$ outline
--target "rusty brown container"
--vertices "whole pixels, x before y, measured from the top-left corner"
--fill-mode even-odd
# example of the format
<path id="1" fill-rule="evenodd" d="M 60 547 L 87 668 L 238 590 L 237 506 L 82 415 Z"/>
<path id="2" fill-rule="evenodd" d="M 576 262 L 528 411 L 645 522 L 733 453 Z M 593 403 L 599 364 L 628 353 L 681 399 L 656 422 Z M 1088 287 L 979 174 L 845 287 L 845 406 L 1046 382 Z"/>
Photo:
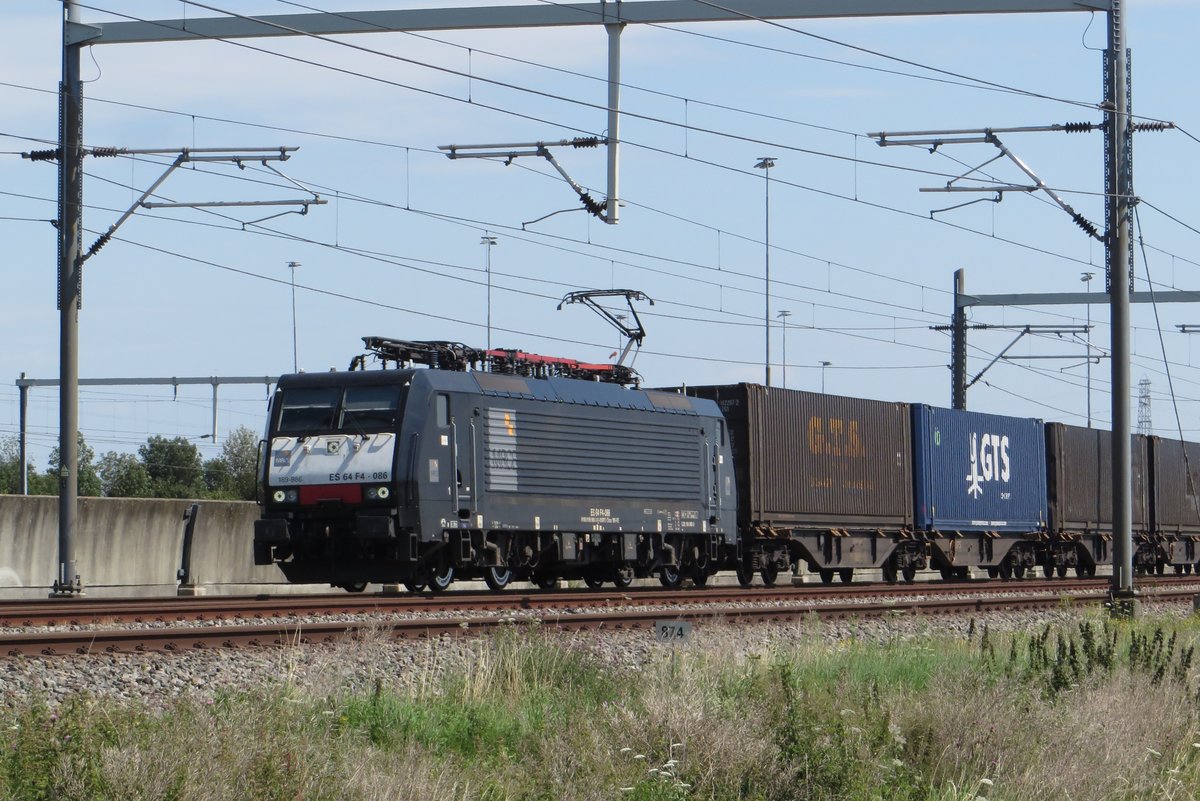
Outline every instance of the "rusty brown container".
<path id="1" fill-rule="evenodd" d="M 721 408 L 730 431 L 738 495 L 740 524 L 813 529 L 870 529 L 895 530 L 911 527 L 913 514 L 911 436 L 911 421 L 908 404 L 859 399 L 746 384 L 686 388 L 687 393 L 715 400 Z"/>
<path id="2" fill-rule="evenodd" d="M 1153 437 L 1151 444 L 1153 456 L 1154 531 L 1159 534 L 1200 535 L 1200 444 L 1176 440 Z"/>
<path id="3" fill-rule="evenodd" d="M 1111 432 L 1051 422 L 1046 425 L 1047 481 L 1051 533 L 1111 533 L 1113 528 L 1112 516 L 1112 477 Z M 1133 483 L 1132 506 L 1133 532 L 1144 533 L 1149 530 L 1149 445 L 1147 436 L 1133 435 L 1131 443 L 1131 464 Z"/>

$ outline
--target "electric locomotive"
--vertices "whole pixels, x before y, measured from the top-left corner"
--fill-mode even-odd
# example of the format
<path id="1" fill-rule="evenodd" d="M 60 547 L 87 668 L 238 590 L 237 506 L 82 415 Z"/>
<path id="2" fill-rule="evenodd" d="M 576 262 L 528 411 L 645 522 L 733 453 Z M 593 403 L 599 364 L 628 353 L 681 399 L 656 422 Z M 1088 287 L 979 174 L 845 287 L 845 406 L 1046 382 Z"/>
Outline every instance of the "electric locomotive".
<path id="1" fill-rule="evenodd" d="M 634 578 L 655 575 L 668 587 L 689 578 L 701 585 L 736 551 L 736 501 L 728 433 L 716 403 L 679 394 L 626 387 L 634 375 L 627 368 L 586 364 L 511 351 L 477 351 L 454 343 L 401 341 L 370 337 L 363 340 L 385 369 L 282 375 L 271 402 L 260 475 L 264 510 L 254 529 L 255 564 L 277 564 L 290 582 L 325 583 L 360 592 L 370 581 L 442 590 L 457 578 L 480 578 L 497 591 L 516 578 L 548 587 L 561 578 L 581 578 L 595 587 L 607 581 L 626 587 Z M 351 368 L 365 366 L 360 356 Z"/>

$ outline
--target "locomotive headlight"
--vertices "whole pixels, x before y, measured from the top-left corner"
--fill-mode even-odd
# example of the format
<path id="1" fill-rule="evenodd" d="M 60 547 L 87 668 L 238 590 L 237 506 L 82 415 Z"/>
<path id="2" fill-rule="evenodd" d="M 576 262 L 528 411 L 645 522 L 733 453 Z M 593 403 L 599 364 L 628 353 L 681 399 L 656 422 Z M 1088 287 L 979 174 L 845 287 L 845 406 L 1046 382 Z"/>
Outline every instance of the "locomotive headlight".
<path id="1" fill-rule="evenodd" d="M 368 500 L 376 500 L 379 496 L 379 491 L 374 487 L 369 487 L 366 492 L 366 496 Z"/>
<path id="2" fill-rule="evenodd" d="M 272 499 L 277 503 L 294 503 L 298 501 L 298 491 L 294 489 L 287 490 L 279 489 L 272 494 Z"/>
<path id="3" fill-rule="evenodd" d="M 282 490 L 276 490 L 273 494 L 273 500 L 278 503 L 283 503 L 286 499 L 286 493 Z"/>
<path id="4" fill-rule="evenodd" d="M 385 486 L 380 486 L 377 491 L 377 497 L 382 500 L 386 500 L 390 496 L 390 492 L 389 488 Z"/>

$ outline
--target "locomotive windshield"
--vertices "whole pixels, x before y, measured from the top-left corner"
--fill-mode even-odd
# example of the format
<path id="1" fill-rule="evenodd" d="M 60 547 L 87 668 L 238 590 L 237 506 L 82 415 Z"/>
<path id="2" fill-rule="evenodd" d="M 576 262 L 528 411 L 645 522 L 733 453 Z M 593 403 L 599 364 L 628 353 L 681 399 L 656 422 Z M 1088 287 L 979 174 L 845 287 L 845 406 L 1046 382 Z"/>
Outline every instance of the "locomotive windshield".
<path id="1" fill-rule="evenodd" d="M 284 435 L 297 435 L 344 431 L 352 433 L 362 433 L 395 430 L 401 398 L 401 388 L 394 386 L 357 386 L 344 388 L 336 387 L 298 387 L 286 389 L 282 396 L 278 433 Z"/>

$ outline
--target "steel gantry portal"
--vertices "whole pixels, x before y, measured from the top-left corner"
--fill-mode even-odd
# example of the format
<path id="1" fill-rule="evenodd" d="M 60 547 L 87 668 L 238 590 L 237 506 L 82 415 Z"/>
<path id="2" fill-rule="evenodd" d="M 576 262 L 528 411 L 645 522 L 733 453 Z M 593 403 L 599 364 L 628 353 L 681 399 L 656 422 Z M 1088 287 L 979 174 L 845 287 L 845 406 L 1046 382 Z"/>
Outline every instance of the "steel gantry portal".
<path id="1" fill-rule="evenodd" d="M 60 329 L 60 472 L 59 569 L 54 592 L 64 595 L 81 594 L 83 585 L 74 557 L 74 532 L 77 502 L 78 354 L 78 314 L 82 289 L 81 254 L 82 213 L 83 103 L 80 63 L 84 46 L 287 36 L 319 36 L 385 32 L 577 26 L 604 26 L 609 37 L 609 59 L 619 59 L 618 37 L 625 25 L 698 22 L 967 14 L 1017 14 L 1051 12 L 1103 12 L 1109 16 L 1112 76 L 1124 76 L 1123 0 L 847 0 L 833 4 L 826 0 L 722 0 L 721 4 L 683 0 L 542 4 L 252 16 L 240 15 L 149 21 L 82 23 L 77 0 L 64 0 L 62 79 L 60 87 L 58 250 Z M 616 222 L 619 139 L 619 68 L 614 62 L 609 69 L 607 222 Z M 1114 199 L 1108 245 L 1123 259 L 1129 239 L 1128 201 L 1120 191 L 1108 192 Z M 1128 346 L 1113 347 L 1114 386 L 1121 386 L 1128 375 Z M 1112 292 L 1114 335 L 1128 325 L 1128 309 L 1119 310 L 1121 292 Z M 1126 109 L 1125 81 L 1113 79 L 1110 109 Z M 1128 115 L 1113 111 L 1110 136 L 1123 143 Z M 1119 414 L 1114 392 L 1114 426 L 1128 422 L 1128 406 Z M 1123 470 L 1114 469 L 1114 476 L 1130 477 L 1127 463 Z M 1116 452 L 1129 457 L 1127 430 L 1123 447 Z M 1124 489 L 1126 513 L 1130 489 Z M 1114 444 L 1123 441 L 1114 429 Z"/>

